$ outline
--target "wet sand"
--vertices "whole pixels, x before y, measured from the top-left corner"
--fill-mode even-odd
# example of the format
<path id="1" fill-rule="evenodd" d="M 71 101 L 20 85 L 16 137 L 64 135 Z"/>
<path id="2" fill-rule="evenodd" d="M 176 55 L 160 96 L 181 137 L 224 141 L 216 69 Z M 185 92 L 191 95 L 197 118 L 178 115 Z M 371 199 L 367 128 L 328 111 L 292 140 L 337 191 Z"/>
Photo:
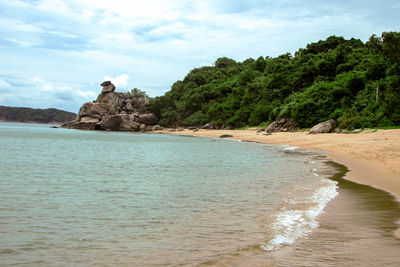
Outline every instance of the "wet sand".
<path id="1" fill-rule="evenodd" d="M 400 262 L 398 257 L 400 249 L 400 239 L 395 238 L 392 233 L 396 230 L 395 218 L 400 218 L 400 208 L 398 203 L 392 195 L 382 190 L 343 179 L 343 175 L 349 170 L 344 166 L 330 161 L 326 163 L 338 171 L 335 175 L 329 178 L 338 182 L 338 187 L 339 196 L 335 198 L 324 208 L 324 212 L 319 217 L 319 226 L 307 237 L 299 240 L 294 245 L 272 253 L 272 257 L 277 266 L 317 266 L 337 266 L 398 266 Z"/>
<path id="2" fill-rule="evenodd" d="M 273 251 L 265 251 L 257 247 L 251 247 L 230 255 L 226 255 L 212 262 L 206 263 L 200 266 L 335 266 L 399 266 L 399 257 L 400 239 L 395 238 L 392 233 L 396 228 L 395 218 L 400 217 L 400 207 L 393 195 L 382 190 L 341 178 L 349 171 L 346 167 L 331 161 L 326 161 L 326 165 L 320 174 L 328 178 L 338 182 L 339 196 L 330 201 L 319 218 L 319 226 L 310 234 L 298 240 L 292 245 Z M 333 168 L 335 174 L 331 176 Z"/>
<path id="3" fill-rule="evenodd" d="M 271 135 L 263 135 L 253 130 L 205 130 L 201 129 L 195 132 L 190 130 L 163 133 L 184 135 L 218 137 L 223 134 L 233 135 L 232 139 L 270 144 L 279 144 L 299 147 L 301 149 L 326 151 L 328 158 L 347 167 L 349 171 L 344 178 L 362 184 L 371 186 L 391 193 L 400 202 L 400 129 L 390 130 L 366 131 L 356 134 L 336 134 L 338 133 L 312 135 L 307 132 L 274 133 Z M 400 239 L 400 228 L 394 233 Z"/>

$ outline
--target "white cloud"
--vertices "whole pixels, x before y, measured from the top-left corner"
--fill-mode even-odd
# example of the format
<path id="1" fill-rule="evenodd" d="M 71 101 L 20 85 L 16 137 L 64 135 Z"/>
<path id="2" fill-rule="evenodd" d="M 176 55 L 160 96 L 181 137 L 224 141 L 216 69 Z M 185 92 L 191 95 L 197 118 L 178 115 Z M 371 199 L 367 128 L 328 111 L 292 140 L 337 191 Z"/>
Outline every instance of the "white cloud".
<path id="1" fill-rule="evenodd" d="M 145 1 L 139 0 L 132 0 L 128 1 L 124 0 L 115 0 L 111 1 L 107 0 L 72 0 L 73 5 L 83 8 L 91 10 L 105 10 L 109 12 L 109 14 L 115 14 L 115 17 L 127 17 L 134 18 L 138 20 L 145 18 L 150 19 L 148 20 L 154 19 L 173 20 L 178 18 L 181 14 L 182 6 L 187 6 L 186 1 L 180 0 L 173 1 L 157 0 L 149 0 Z"/>
<path id="2" fill-rule="evenodd" d="M 88 10 L 83 10 L 79 8 L 74 8 L 72 1 L 58 0 L 41 0 L 37 2 L 31 7 L 36 9 L 47 13 L 52 16 L 55 14 L 58 16 L 66 17 L 73 21 L 76 21 L 82 23 L 90 23 L 92 18 L 96 14 L 92 11 Z"/>
<path id="3" fill-rule="evenodd" d="M 0 89 L 11 89 L 11 85 L 7 82 L 0 78 Z"/>
<path id="4" fill-rule="evenodd" d="M 69 7 L 64 1 L 60 0 L 41 0 L 36 3 L 36 7 L 40 10 L 41 10 L 53 13 L 67 14 L 71 14 L 72 12 Z"/>
<path id="5" fill-rule="evenodd" d="M 0 90 L 0 99 L 0 105 L 22 107 L 45 108 L 49 108 L 53 107 L 74 112 L 78 111 L 80 106 L 84 103 L 94 100 L 97 95 L 94 91 L 83 89 L 73 84 L 67 84 L 60 82 L 52 82 L 36 74 L 36 76 L 30 79 L 29 82 L 16 84 L 18 85 L 12 86 L 12 93 L 10 90 Z M 2 79 L 0 79 L 0 89 L 4 86 L 8 87 L 12 85 Z M 14 79 L 18 81 L 19 79 L 15 77 Z"/>
<path id="6" fill-rule="evenodd" d="M 35 84 L 37 89 L 45 91 L 53 91 L 54 89 L 53 83 L 46 80 L 38 76 L 36 76 L 32 79 Z"/>
<path id="7" fill-rule="evenodd" d="M 293 52 L 311 42 L 323 39 L 333 34 L 346 37 L 360 38 L 365 41 L 373 33 L 380 35 L 381 31 L 398 30 L 398 19 L 399 7 L 398 1 L 382 0 L 379 5 L 366 1 L 360 6 L 358 1 L 326 1 L 317 5 L 315 1 L 303 1 L 293 0 L 276 2 L 253 0 L 145 0 L 38 0 L 32 1 L 10 0 L 0 0 L 1 12 L 0 24 L 0 88 L 5 85 L 1 81 L 10 82 L 16 95 L 27 96 L 26 102 L 67 108 L 73 111 L 85 101 L 91 100 L 102 90 L 98 85 L 103 80 L 112 80 L 115 85 L 123 90 L 131 86 L 147 90 L 151 96 L 163 94 L 176 80 L 181 79 L 193 68 L 212 64 L 218 57 L 227 56 L 237 60 L 243 60 L 249 57 L 274 56 L 288 52 Z M 18 87 L 14 88 L 16 83 L 27 83 Z M 8 77 L 16 77 L 13 81 Z"/>
<path id="8" fill-rule="evenodd" d="M 33 42 L 18 40 L 11 38 L 3 38 L 3 40 L 13 43 L 17 44 L 24 47 L 29 47 L 34 45 L 34 43 Z"/>
<path id="9" fill-rule="evenodd" d="M 119 75 L 114 78 L 113 78 L 109 76 L 105 76 L 103 80 L 106 81 L 111 81 L 118 89 L 118 87 L 122 87 L 125 88 L 128 84 L 129 76 L 126 74 L 123 74 Z"/>
<path id="10" fill-rule="evenodd" d="M 9 32 L 8 31 L 13 32 L 18 31 L 16 32 L 31 33 L 36 33 L 43 32 L 41 28 L 30 23 L 26 23 L 22 21 L 16 19 L 4 18 L 0 18 L 0 30 Z"/>
<path id="11" fill-rule="evenodd" d="M 96 94 L 95 93 L 91 91 L 87 91 L 77 90 L 77 94 L 85 98 L 96 98 Z"/>

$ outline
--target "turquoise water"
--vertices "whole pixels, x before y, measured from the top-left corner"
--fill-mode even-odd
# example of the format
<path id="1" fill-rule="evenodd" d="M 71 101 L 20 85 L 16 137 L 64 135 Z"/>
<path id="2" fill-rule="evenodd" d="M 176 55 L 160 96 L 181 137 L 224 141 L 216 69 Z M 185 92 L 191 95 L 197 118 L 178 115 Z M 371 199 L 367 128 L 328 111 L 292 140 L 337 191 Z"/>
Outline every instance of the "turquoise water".
<path id="1" fill-rule="evenodd" d="M 49 125 L 9 123 L 0 123 L 0 260 L 4 264 L 53 265 L 108 265 L 125 264 L 138 266 L 193 265 L 216 261 L 239 252 L 253 250 L 265 255 L 286 247 L 304 239 L 318 227 L 318 217 L 327 203 L 338 194 L 337 182 L 323 178 L 334 172 L 326 166 L 320 156 L 313 153 L 293 153 L 290 147 L 264 145 L 217 139 L 174 136 L 155 134 L 85 131 L 49 128 Z"/>

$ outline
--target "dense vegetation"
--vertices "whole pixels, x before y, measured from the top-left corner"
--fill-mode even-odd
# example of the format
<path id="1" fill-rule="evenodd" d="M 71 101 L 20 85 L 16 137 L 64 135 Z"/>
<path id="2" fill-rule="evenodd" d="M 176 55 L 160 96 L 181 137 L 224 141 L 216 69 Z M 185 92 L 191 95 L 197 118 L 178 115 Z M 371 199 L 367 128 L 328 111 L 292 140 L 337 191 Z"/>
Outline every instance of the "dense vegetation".
<path id="1" fill-rule="evenodd" d="M 160 119 L 160 126 L 187 126 L 202 125 L 208 122 L 213 122 L 220 126 L 238 127 L 263 125 L 283 117 L 292 117 L 303 127 L 309 127 L 319 122 L 329 119 L 337 120 L 341 128 L 349 128 L 400 125 L 400 32 L 387 32 L 378 37 L 373 34 L 366 43 L 356 39 L 347 40 L 341 37 L 332 36 L 323 41 L 309 44 L 292 55 L 288 53 L 274 58 L 268 57 L 260 57 L 255 60 L 251 58 L 239 63 L 226 57 L 217 59 L 214 65 L 194 69 L 181 81 L 176 81 L 165 95 L 152 99 L 152 110 Z"/>
<path id="2" fill-rule="evenodd" d="M 36 109 L 17 107 L 12 107 L 0 106 L 0 120 L 6 121 L 25 122 L 50 123 L 64 123 L 75 119 L 76 114 L 69 112 L 64 111 L 53 108 L 47 109 Z"/>

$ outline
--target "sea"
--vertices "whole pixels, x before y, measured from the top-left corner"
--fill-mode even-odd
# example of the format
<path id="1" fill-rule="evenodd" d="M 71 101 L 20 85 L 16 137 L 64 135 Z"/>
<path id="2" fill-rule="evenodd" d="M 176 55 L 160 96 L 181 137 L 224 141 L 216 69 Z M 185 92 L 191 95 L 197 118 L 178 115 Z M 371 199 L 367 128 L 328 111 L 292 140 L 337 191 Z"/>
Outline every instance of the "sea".
<path id="1" fill-rule="evenodd" d="M 270 145 L 215 138 L 190 137 L 164 134 L 74 130 L 50 127 L 50 125 L 0 122 L 0 265 L 49 266 L 317 266 L 400 266 L 400 240 L 394 236 L 400 216 L 399 204 L 392 195 L 380 190 L 343 179 L 348 168 L 328 160 L 322 152 L 307 151 L 284 145 Z"/>

